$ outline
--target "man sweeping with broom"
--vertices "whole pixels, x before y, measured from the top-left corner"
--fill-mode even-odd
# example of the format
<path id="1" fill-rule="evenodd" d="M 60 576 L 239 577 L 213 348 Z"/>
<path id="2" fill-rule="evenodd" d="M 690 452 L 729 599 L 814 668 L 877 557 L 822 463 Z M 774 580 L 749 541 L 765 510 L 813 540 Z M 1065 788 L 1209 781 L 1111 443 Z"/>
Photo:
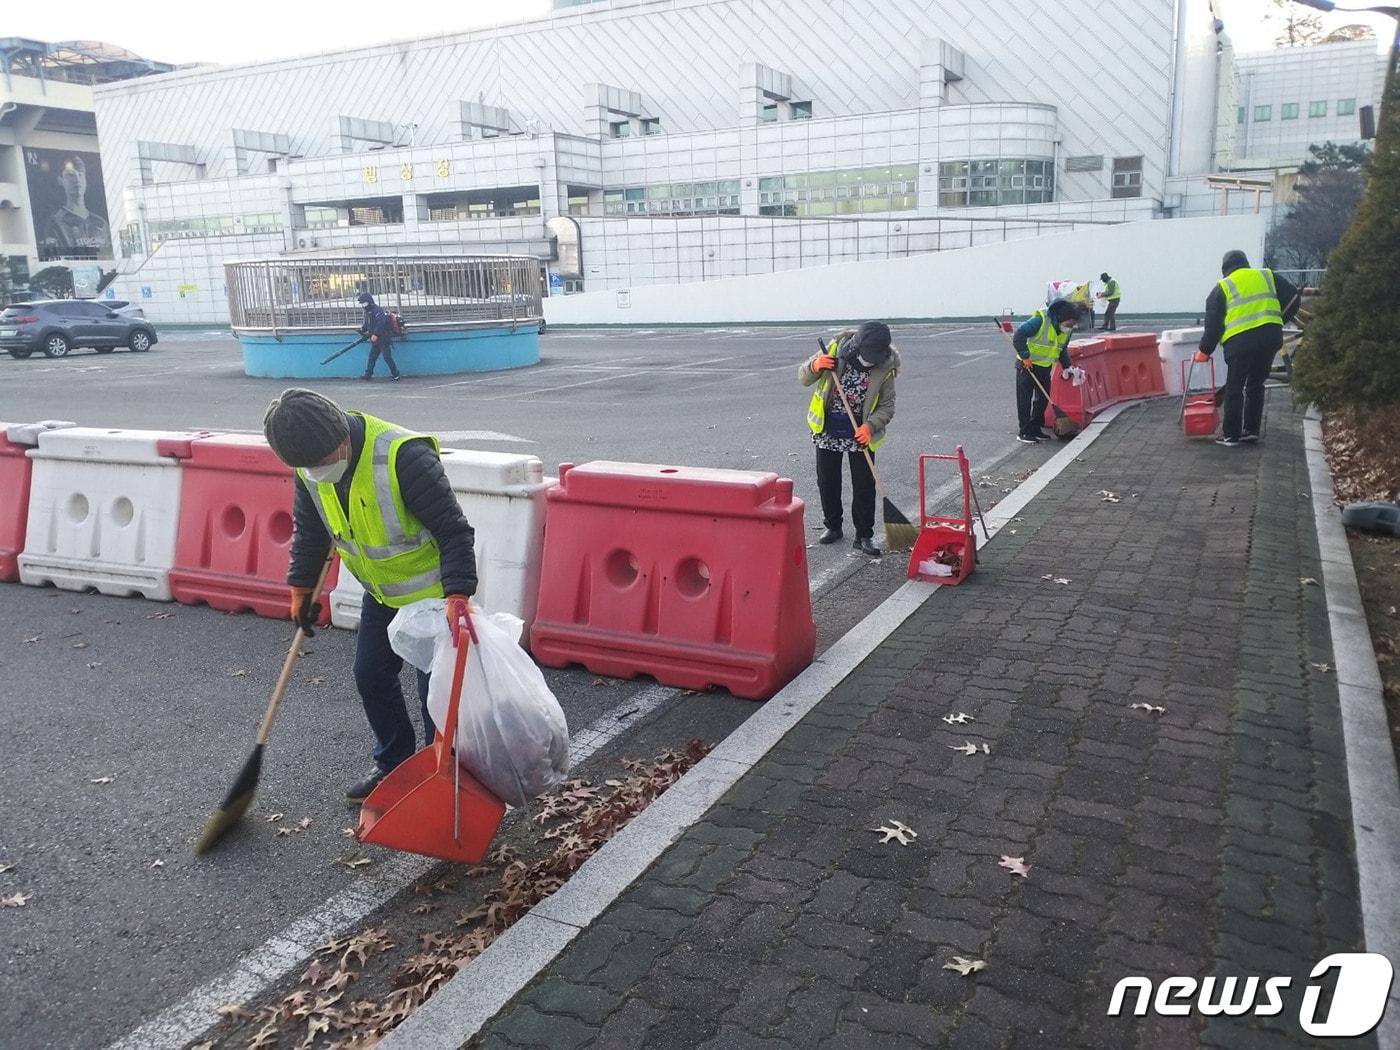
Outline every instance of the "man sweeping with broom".
<path id="1" fill-rule="evenodd" d="M 799 365 L 798 379 L 804 387 L 819 384 L 810 401 L 806 417 L 816 451 L 817 479 L 825 529 L 818 542 L 829 545 L 843 538 L 842 458 L 848 458 L 853 490 L 851 514 L 855 535 L 853 549 L 876 558 L 883 552 L 874 543 L 876 477 L 872 453 L 882 444 L 895 411 L 895 380 L 901 361 L 892 344 L 889 326 L 877 321 L 867 321 L 854 331 L 841 332 L 822 352 Z M 905 548 L 912 546 L 918 530 L 885 498 L 886 545 Z"/>
<path id="2" fill-rule="evenodd" d="M 1075 306 L 1065 298 L 1053 299 L 1045 308 L 1036 311 L 1014 331 L 1012 341 L 1017 358 L 1016 377 L 1016 392 L 1019 427 L 1017 441 L 1033 444 L 1051 437 L 1041 426 L 1048 403 L 1053 371 L 1056 362 L 1067 372 L 1072 366 L 1068 345 L 1076 323 L 1077 314 Z"/>

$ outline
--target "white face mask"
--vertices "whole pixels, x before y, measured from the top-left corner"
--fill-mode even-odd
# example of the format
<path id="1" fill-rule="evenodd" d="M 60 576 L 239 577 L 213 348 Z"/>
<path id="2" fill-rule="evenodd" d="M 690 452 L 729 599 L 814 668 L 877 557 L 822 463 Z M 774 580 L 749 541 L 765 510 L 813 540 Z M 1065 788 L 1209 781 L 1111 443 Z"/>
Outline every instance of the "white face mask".
<path id="1" fill-rule="evenodd" d="M 1071 334 L 1075 328 L 1075 322 L 1068 322 L 1060 325 L 1060 330 L 1066 334 Z"/>
<path id="2" fill-rule="evenodd" d="M 343 457 L 328 465 L 303 468 L 306 478 L 314 483 L 326 483 L 335 484 L 343 477 L 348 467 L 348 457 Z"/>

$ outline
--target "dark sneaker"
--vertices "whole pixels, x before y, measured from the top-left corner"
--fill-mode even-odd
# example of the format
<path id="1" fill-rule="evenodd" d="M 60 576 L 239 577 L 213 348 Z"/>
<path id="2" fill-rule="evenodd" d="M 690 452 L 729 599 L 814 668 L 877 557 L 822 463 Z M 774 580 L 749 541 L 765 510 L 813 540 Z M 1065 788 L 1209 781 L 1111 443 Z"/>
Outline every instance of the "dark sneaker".
<path id="1" fill-rule="evenodd" d="M 372 378 L 372 376 L 368 374 L 365 374 L 360 377 L 363 381 L 370 381 Z"/>
<path id="2" fill-rule="evenodd" d="M 1224 447 L 1237 447 L 1240 443 L 1240 439 L 1231 438 L 1222 436 L 1215 439 L 1214 443 Z"/>
<path id="3" fill-rule="evenodd" d="M 837 529 L 827 528 L 818 539 L 818 543 L 824 545 L 829 545 L 843 538 L 843 531 L 837 527 Z"/>
<path id="4" fill-rule="evenodd" d="M 352 804 L 360 804 L 387 775 L 387 771 L 375 767 L 366 777 L 350 786 L 346 792 L 347 801 Z"/>
<path id="5" fill-rule="evenodd" d="M 1035 444 L 1039 443 L 1040 438 L 1024 433 L 1017 434 L 1017 441 L 1022 443 L 1031 444 Z"/>
<path id="6" fill-rule="evenodd" d="M 403 377 L 401 373 L 392 375 L 392 381 L 400 381 Z"/>
<path id="7" fill-rule="evenodd" d="M 1042 428 L 1039 428 L 1030 435 L 1040 440 L 1045 441 L 1052 440 L 1054 435 L 1053 435 Z"/>
<path id="8" fill-rule="evenodd" d="M 883 554 L 880 548 L 876 547 L 870 537 L 857 537 L 853 544 L 853 549 L 872 557 L 879 557 Z"/>
<path id="9" fill-rule="evenodd" d="M 1239 440 L 1242 443 L 1250 443 L 1260 441 L 1260 435 L 1252 433 L 1244 433 Z"/>

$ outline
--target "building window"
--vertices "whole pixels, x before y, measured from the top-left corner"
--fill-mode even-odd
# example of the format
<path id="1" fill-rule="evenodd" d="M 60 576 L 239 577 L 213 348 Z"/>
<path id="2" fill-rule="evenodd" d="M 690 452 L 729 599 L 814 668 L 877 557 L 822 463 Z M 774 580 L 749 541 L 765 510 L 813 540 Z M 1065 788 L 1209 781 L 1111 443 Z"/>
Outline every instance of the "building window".
<path id="1" fill-rule="evenodd" d="M 700 215 L 738 215 L 740 211 L 740 193 L 739 180 L 718 180 L 709 182 L 662 184 L 640 187 L 629 187 L 604 191 L 604 214 L 609 215 L 689 216 Z"/>
<path id="2" fill-rule="evenodd" d="M 1264 122 L 1272 120 L 1272 105 L 1260 105 L 1255 107 L 1254 112 L 1254 120 L 1257 122 Z"/>
<path id="3" fill-rule="evenodd" d="M 773 123 L 778 121 L 778 108 L 777 104 L 767 104 L 762 107 L 760 111 L 759 118 L 760 123 Z"/>
<path id="4" fill-rule="evenodd" d="M 567 214 L 575 216 L 589 215 L 589 194 L 586 189 L 570 186 L 568 190 L 568 205 Z"/>
<path id="5" fill-rule="evenodd" d="M 790 103 L 790 119 L 795 120 L 808 120 L 812 119 L 813 113 L 813 103 L 810 101 L 799 101 Z"/>
<path id="6" fill-rule="evenodd" d="M 1309 105 L 1309 117 L 1314 118 L 1327 117 L 1328 103 L 1324 99 L 1323 101 L 1311 101 Z"/>
<path id="7" fill-rule="evenodd" d="M 629 120 L 610 122 L 610 136 L 615 139 L 628 138 L 631 134 L 631 126 Z"/>
<path id="8" fill-rule="evenodd" d="M 455 193 L 432 194 L 425 197 L 431 221 L 455 221 L 536 216 L 540 214 L 539 188 L 532 186 L 516 186 Z"/>
<path id="9" fill-rule="evenodd" d="M 1246 123 L 1246 107 L 1240 106 L 1237 110 L 1237 123 L 1242 124 Z"/>
<path id="10" fill-rule="evenodd" d="M 1346 116 L 1354 114 L 1356 109 L 1356 98 L 1338 99 L 1336 114 L 1339 116 Z"/>
<path id="11" fill-rule="evenodd" d="M 660 118 L 653 117 L 641 119 L 641 132 L 643 136 L 649 136 L 661 134 L 661 122 Z"/>
<path id="12" fill-rule="evenodd" d="M 119 233 L 120 249 L 123 258 L 130 258 L 136 255 L 142 254 L 140 223 L 130 223 L 120 229 Z M 27 283 L 27 276 L 26 281 L 22 283 L 15 279 L 15 284 Z"/>
<path id="13" fill-rule="evenodd" d="M 915 165 L 800 173 L 759 178 L 759 214 L 767 216 L 788 216 L 815 217 L 914 210 L 917 206 L 917 173 Z"/>
<path id="14" fill-rule="evenodd" d="M 1288 120 L 1297 119 L 1299 115 L 1299 103 L 1286 103 L 1281 105 L 1281 120 Z"/>
<path id="15" fill-rule="evenodd" d="M 1111 197 L 1116 198 L 1136 198 L 1141 196 L 1142 188 L 1142 156 L 1115 158 L 1113 168 Z"/>
<path id="16" fill-rule="evenodd" d="M 306 229 L 319 229 L 332 228 L 339 225 L 338 209 L 331 207 L 307 206 L 304 210 L 305 219 L 304 224 Z"/>
<path id="17" fill-rule="evenodd" d="M 1053 200 L 1054 184 L 1053 162 L 1036 160 L 980 160 L 944 162 L 939 165 L 939 205 L 947 207 L 977 207 L 1002 205 L 1048 203 Z"/>

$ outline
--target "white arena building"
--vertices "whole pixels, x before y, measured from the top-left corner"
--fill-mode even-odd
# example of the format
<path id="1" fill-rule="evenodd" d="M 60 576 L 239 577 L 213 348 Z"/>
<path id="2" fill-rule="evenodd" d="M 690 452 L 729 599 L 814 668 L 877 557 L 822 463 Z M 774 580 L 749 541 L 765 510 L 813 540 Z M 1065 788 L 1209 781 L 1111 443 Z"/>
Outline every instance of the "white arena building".
<path id="1" fill-rule="evenodd" d="M 517 24 L 254 65 L 190 69 L 96 88 L 96 112 L 119 275 L 111 293 L 143 303 L 150 317 L 172 323 L 227 323 L 224 260 L 303 254 L 527 252 L 540 257 L 556 294 L 600 293 L 758 275 L 868 260 L 893 260 L 1123 223 L 1212 213 L 1218 195 L 1204 185 L 1232 141 L 1237 104 L 1226 39 L 1209 0 L 1124 0 L 1109 7 L 1083 0 L 1048 5 L 1020 0 L 597 0 Z"/>

